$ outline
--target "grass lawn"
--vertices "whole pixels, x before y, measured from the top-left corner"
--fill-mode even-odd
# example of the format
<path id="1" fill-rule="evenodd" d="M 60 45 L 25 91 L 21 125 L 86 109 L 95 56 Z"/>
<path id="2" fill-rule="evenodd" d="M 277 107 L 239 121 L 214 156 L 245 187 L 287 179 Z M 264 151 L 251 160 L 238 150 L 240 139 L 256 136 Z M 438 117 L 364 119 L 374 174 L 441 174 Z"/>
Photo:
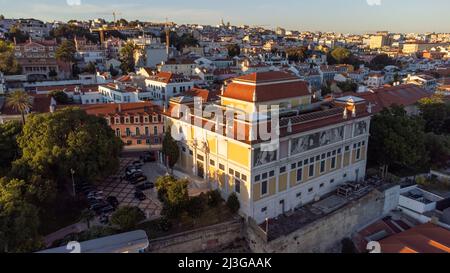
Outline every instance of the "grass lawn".
<path id="1" fill-rule="evenodd" d="M 233 215 L 229 210 L 225 203 L 223 203 L 216 208 L 211 208 L 207 207 L 202 215 L 198 219 L 193 219 L 185 213 L 178 219 L 171 220 L 172 226 L 169 231 L 162 231 L 158 226 L 158 220 L 151 221 L 141 224 L 138 228 L 145 230 L 150 240 L 155 238 L 162 237 L 170 235 L 196 229 L 221 223 L 232 219 Z"/>
<path id="2" fill-rule="evenodd" d="M 57 204 L 56 206 L 54 205 L 46 207 L 41 209 L 40 218 L 41 221 L 40 226 L 40 234 L 44 235 L 44 236 L 52 233 L 70 225 L 77 223 L 80 219 L 81 211 L 86 207 L 84 203 L 80 201 L 76 201 L 70 196 L 63 194 L 58 194 L 58 196 L 53 204 Z"/>

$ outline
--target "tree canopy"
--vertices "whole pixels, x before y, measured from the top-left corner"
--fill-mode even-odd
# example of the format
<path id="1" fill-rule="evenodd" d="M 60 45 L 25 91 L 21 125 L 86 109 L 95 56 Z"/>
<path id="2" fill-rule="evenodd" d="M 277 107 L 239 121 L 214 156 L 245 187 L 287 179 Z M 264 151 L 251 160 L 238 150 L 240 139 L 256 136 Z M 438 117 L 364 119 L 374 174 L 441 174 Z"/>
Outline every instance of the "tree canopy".
<path id="1" fill-rule="evenodd" d="M 69 40 L 64 40 L 61 44 L 57 49 L 55 53 L 55 56 L 58 60 L 69 63 L 73 63 L 75 60 L 75 54 L 76 50 L 74 42 L 73 42 Z"/>
<path id="2" fill-rule="evenodd" d="M 307 56 L 307 48 L 305 47 L 291 47 L 286 49 L 286 53 L 288 56 L 289 61 L 300 62 L 306 61 L 305 60 Z"/>
<path id="3" fill-rule="evenodd" d="M 134 71 L 135 67 L 134 53 L 136 49 L 136 47 L 132 42 L 128 42 L 121 48 L 120 52 L 120 56 L 119 58 L 121 62 L 121 66 L 120 67 L 123 73 L 126 74 Z"/>
<path id="4" fill-rule="evenodd" d="M 66 39 L 68 40 L 72 40 L 76 37 L 83 37 L 87 39 L 92 42 L 97 43 L 99 38 L 92 34 L 89 30 L 82 27 L 77 26 L 73 24 L 63 24 L 54 29 L 50 32 L 50 36 L 57 39 L 61 41 L 62 40 Z"/>
<path id="5" fill-rule="evenodd" d="M 423 122 L 420 118 L 408 116 L 403 108 L 394 105 L 391 109 L 384 109 L 372 119 L 370 132 L 371 134 L 369 142 L 369 158 L 379 164 L 385 166 L 399 166 L 417 169 L 422 167 L 425 153 Z"/>
<path id="6" fill-rule="evenodd" d="M 14 44 L 1 40 L 0 41 L 0 71 L 7 75 L 21 74 L 22 70 L 14 54 Z"/>
<path id="7" fill-rule="evenodd" d="M 143 212 L 137 207 L 133 207 L 128 206 L 120 208 L 111 216 L 111 223 L 115 225 L 119 226 L 122 231 L 128 231 L 134 229 L 137 225 L 137 224 L 145 219 L 145 216 Z"/>
<path id="8" fill-rule="evenodd" d="M 17 140 L 16 140 L 22 129 L 22 125 L 18 122 L 14 121 L 11 121 L 4 124 L 0 124 L 0 175 L 8 170 L 11 166 L 12 161 L 19 155 L 19 149 L 17 144 Z"/>
<path id="9" fill-rule="evenodd" d="M 54 113 L 30 115 L 21 135 L 18 139 L 19 146 L 22 151 L 22 157 L 13 164 L 19 173 L 32 173 L 61 183 L 69 181 L 71 169 L 75 170 L 75 176 L 94 182 L 115 172 L 119 163 L 119 154 L 122 148 L 122 142 L 114 133 L 103 118 L 92 116 L 77 108 L 66 108 Z"/>
<path id="10" fill-rule="evenodd" d="M 165 156 L 168 157 L 168 163 L 170 168 L 174 167 L 178 161 L 180 154 L 178 145 L 171 135 L 171 131 L 169 128 L 165 134 L 163 141 L 163 146 L 162 150 Z"/>
<path id="11" fill-rule="evenodd" d="M 450 104 L 445 102 L 442 97 L 438 96 L 434 96 L 430 98 L 425 98 L 419 101 L 419 107 L 422 117 L 425 121 L 425 132 L 432 132 L 436 134 L 450 134 Z"/>
<path id="12" fill-rule="evenodd" d="M 232 57 L 239 56 L 241 52 L 240 46 L 237 44 L 229 44 L 231 45 L 227 45 L 228 55 L 228 56 L 232 58 Z"/>

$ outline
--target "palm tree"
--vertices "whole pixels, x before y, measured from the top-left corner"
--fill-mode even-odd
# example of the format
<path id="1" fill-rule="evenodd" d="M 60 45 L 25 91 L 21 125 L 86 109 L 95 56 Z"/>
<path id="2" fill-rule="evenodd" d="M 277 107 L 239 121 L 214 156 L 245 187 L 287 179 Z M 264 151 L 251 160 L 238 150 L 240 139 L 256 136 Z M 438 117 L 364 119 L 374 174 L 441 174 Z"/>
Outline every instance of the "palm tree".
<path id="1" fill-rule="evenodd" d="M 11 93 L 10 93 L 7 99 L 7 105 L 11 107 L 20 113 L 22 117 L 22 124 L 25 124 L 25 116 L 26 112 L 30 110 L 32 105 L 32 101 L 31 96 L 29 96 L 26 92 L 22 91 L 15 91 Z"/>
<path id="2" fill-rule="evenodd" d="M 88 209 L 86 209 L 82 211 L 81 216 L 81 220 L 86 222 L 88 230 L 89 228 L 90 230 L 90 222 L 95 218 L 95 214 L 90 210 Z"/>

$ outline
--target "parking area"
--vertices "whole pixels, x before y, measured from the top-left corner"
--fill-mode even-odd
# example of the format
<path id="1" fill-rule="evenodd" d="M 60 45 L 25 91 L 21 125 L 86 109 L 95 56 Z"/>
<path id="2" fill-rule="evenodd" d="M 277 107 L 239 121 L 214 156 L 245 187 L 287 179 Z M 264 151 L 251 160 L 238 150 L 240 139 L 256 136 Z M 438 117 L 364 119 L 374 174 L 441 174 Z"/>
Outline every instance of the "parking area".
<path id="1" fill-rule="evenodd" d="M 130 158 L 121 158 L 120 169 L 117 174 L 109 177 L 98 187 L 100 191 L 102 191 L 105 197 L 113 196 L 117 198 L 119 202 L 119 207 L 128 206 L 135 206 L 140 208 L 146 215 L 148 219 L 152 219 L 159 218 L 161 213 L 162 205 L 158 199 L 156 189 L 152 189 L 144 191 L 146 199 L 141 201 L 134 197 L 135 189 L 135 185 L 132 185 L 125 180 L 120 179 L 124 174 L 127 167 L 139 158 L 128 157 Z M 164 175 L 166 171 L 159 167 L 157 163 L 151 162 L 153 163 L 146 163 L 141 169 L 150 182 L 155 182 L 158 177 Z"/>

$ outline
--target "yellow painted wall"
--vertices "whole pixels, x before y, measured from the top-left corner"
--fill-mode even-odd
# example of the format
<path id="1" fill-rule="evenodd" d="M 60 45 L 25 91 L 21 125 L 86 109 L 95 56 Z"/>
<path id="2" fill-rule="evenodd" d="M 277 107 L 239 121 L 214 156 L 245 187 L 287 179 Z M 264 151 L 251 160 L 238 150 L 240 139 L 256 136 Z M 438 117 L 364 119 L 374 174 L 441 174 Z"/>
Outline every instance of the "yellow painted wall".
<path id="1" fill-rule="evenodd" d="M 344 161 L 343 163 L 345 168 L 346 167 L 350 164 L 350 152 L 345 152 L 344 157 Z"/>
<path id="2" fill-rule="evenodd" d="M 291 171 L 290 174 L 290 187 L 295 187 L 296 185 L 296 171 L 294 170 L 295 171 Z"/>
<path id="3" fill-rule="evenodd" d="M 279 176 L 279 183 L 278 188 L 279 192 L 282 192 L 286 190 L 287 188 L 287 184 L 288 176 L 286 173 Z"/>
<path id="4" fill-rule="evenodd" d="M 251 151 L 246 147 L 236 144 L 229 142 L 228 143 L 228 150 L 227 148 L 228 154 L 228 159 L 233 161 L 243 166 L 248 167 L 249 167 L 249 156 Z"/>
<path id="5" fill-rule="evenodd" d="M 253 200 L 256 201 L 260 200 L 261 198 L 261 183 L 257 183 L 253 185 Z"/>
<path id="6" fill-rule="evenodd" d="M 276 178 L 273 178 L 269 179 L 269 196 L 275 195 L 276 193 Z"/>
<path id="7" fill-rule="evenodd" d="M 208 137 L 208 139 L 207 140 L 210 153 L 215 154 L 217 154 L 217 139 L 214 137 Z"/>

